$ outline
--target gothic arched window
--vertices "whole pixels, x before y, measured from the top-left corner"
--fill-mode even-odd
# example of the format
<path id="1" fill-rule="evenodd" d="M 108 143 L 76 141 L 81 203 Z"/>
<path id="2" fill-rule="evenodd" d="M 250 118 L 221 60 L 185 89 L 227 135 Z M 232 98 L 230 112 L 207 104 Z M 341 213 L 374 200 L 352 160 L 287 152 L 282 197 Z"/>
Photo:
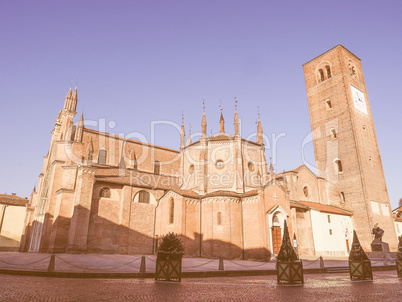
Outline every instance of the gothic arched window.
<path id="1" fill-rule="evenodd" d="M 356 75 L 356 71 L 352 61 L 349 61 L 348 64 L 349 72 L 351 76 L 355 77 Z"/>
<path id="2" fill-rule="evenodd" d="M 172 197 L 169 202 L 169 224 L 173 224 L 174 222 L 174 200 Z"/>
<path id="3" fill-rule="evenodd" d="M 335 167 L 337 172 L 339 173 L 343 172 L 343 169 L 342 164 L 340 159 L 336 159 L 335 162 Z"/>
<path id="4" fill-rule="evenodd" d="M 150 203 L 150 193 L 144 190 L 143 190 L 138 193 L 139 195 L 138 202 L 141 203 Z"/>
<path id="5" fill-rule="evenodd" d="M 325 67 L 327 75 L 328 80 L 330 77 L 331 79 L 332 74 L 331 73 L 330 67 L 328 65 L 326 66 Z"/>
<path id="6" fill-rule="evenodd" d="M 110 189 L 106 187 L 103 187 L 100 191 L 99 197 L 100 195 L 101 199 L 102 197 L 105 198 L 110 198 L 111 194 Z"/>
<path id="7" fill-rule="evenodd" d="M 321 69 L 320 68 L 318 72 L 319 82 L 325 81 L 324 80 L 324 71 Z"/>
<path id="8" fill-rule="evenodd" d="M 222 225 L 222 212 L 218 212 L 217 215 L 217 225 Z"/>
<path id="9" fill-rule="evenodd" d="M 327 99 L 326 102 L 326 108 L 327 110 L 332 109 L 332 105 L 331 100 Z"/>
<path id="10" fill-rule="evenodd" d="M 160 174 L 160 163 L 159 161 L 155 161 L 154 164 L 154 174 Z"/>
<path id="11" fill-rule="evenodd" d="M 102 149 L 100 151 L 99 149 L 98 156 L 98 163 L 101 164 L 105 165 L 106 164 L 107 152 L 106 150 Z"/>
<path id="12" fill-rule="evenodd" d="M 340 198 L 341 204 L 344 204 L 346 200 L 345 201 L 345 196 L 344 192 L 340 192 Z"/>
<path id="13" fill-rule="evenodd" d="M 307 197 L 309 196 L 309 190 L 307 186 L 304 186 L 303 191 L 303 192 L 306 198 Z"/>

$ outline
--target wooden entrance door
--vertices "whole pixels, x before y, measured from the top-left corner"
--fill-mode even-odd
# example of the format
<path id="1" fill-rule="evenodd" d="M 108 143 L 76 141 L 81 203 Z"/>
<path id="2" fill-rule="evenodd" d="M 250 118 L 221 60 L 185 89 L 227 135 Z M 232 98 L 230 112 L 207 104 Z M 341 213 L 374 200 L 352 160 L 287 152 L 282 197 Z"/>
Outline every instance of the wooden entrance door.
<path id="1" fill-rule="evenodd" d="M 272 229 L 273 250 L 273 254 L 277 255 L 279 253 L 281 245 L 281 228 L 278 226 L 273 226 Z"/>

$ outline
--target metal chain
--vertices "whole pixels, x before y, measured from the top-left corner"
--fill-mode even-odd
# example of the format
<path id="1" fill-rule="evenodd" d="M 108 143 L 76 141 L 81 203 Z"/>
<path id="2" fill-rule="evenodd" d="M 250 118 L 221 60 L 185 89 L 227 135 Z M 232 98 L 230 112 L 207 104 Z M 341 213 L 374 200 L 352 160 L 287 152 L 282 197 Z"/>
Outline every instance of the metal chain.
<path id="1" fill-rule="evenodd" d="M 146 259 L 147 259 L 155 263 L 156 263 L 156 260 L 154 260 L 146 256 L 145 255 Z"/>
<path id="2" fill-rule="evenodd" d="M 237 263 L 231 260 L 226 260 L 236 265 L 242 266 L 245 267 L 259 267 L 267 264 L 271 262 L 266 262 L 256 265 L 248 265 Z"/>
<path id="3" fill-rule="evenodd" d="M 206 265 L 216 260 L 217 259 L 213 259 L 211 260 L 206 262 L 198 265 L 188 266 L 184 267 L 183 265 L 183 268 L 193 268 L 200 267 L 204 265 Z"/>
<path id="4" fill-rule="evenodd" d="M 118 266 L 114 267 L 105 268 L 99 267 L 86 267 L 77 265 L 63 259 L 58 256 L 57 257 L 58 259 L 67 264 L 71 266 L 72 266 L 83 269 L 90 270 L 112 270 L 117 269 L 130 264 L 140 259 L 141 257 L 141 256 L 133 260 Z"/>
<path id="5" fill-rule="evenodd" d="M 0 258 L 0 262 L 2 262 L 9 265 L 18 266 L 24 266 L 38 263 L 52 256 L 49 255 L 39 260 L 36 260 L 32 262 L 28 263 L 24 263 L 16 264 L 5 261 L 1 259 Z"/>
<path id="6" fill-rule="evenodd" d="M 320 260 L 320 257 L 318 258 L 312 262 L 308 264 L 302 266 L 305 267 L 313 264 L 319 260 Z"/>

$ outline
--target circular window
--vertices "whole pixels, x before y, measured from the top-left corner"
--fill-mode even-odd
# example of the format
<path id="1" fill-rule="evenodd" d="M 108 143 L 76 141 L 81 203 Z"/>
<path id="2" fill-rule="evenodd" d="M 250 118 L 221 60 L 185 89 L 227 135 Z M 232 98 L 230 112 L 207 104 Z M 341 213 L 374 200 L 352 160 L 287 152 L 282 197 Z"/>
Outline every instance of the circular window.
<path id="1" fill-rule="evenodd" d="M 306 186 L 304 186 L 303 191 L 303 192 L 306 198 L 307 196 L 308 198 L 309 192 L 308 187 Z"/>
<path id="2" fill-rule="evenodd" d="M 192 174 L 194 173 L 194 165 L 190 165 L 189 169 L 189 173 Z"/>
<path id="3" fill-rule="evenodd" d="M 222 169 L 224 166 L 224 164 L 222 160 L 218 160 L 216 163 L 216 167 L 219 169 Z"/>
<path id="4" fill-rule="evenodd" d="M 251 162 L 248 163 L 248 168 L 250 171 L 254 171 L 255 168 L 253 163 Z"/>

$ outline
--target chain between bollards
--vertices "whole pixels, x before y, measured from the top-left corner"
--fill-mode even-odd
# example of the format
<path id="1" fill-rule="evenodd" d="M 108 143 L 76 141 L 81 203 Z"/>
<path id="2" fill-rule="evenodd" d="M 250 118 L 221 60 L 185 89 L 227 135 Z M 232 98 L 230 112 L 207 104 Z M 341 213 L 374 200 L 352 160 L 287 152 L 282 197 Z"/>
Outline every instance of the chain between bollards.
<path id="1" fill-rule="evenodd" d="M 320 268 L 325 268 L 325 266 L 324 261 L 322 256 L 319 257 L 320 263 Z"/>

